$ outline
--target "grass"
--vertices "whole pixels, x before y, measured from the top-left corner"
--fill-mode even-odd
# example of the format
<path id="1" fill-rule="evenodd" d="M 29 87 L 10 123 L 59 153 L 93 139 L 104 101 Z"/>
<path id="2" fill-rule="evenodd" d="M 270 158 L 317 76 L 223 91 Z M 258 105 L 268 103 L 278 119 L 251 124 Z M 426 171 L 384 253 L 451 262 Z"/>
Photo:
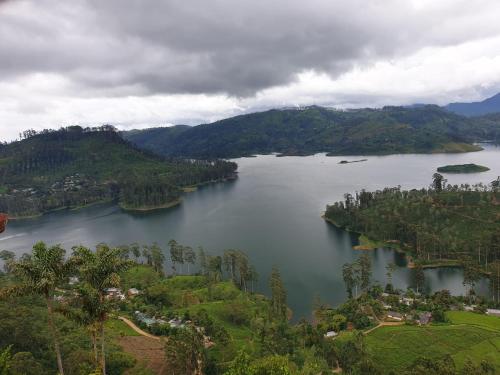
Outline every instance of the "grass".
<path id="1" fill-rule="evenodd" d="M 408 367 L 419 357 L 440 358 L 447 354 L 451 355 L 455 361 L 458 368 L 462 367 L 468 357 L 477 363 L 484 359 L 488 359 L 500 369 L 500 318 L 492 317 L 466 312 L 450 312 L 446 314 L 452 323 L 445 325 L 431 325 L 426 327 L 410 326 L 392 326 L 382 327 L 367 335 L 367 344 L 374 356 L 375 361 L 381 364 L 386 372 L 393 371 L 400 371 Z"/>
<path id="2" fill-rule="evenodd" d="M 106 333 L 111 336 L 119 337 L 126 336 L 138 336 L 140 335 L 122 321 L 116 318 L 111 318 L 106 321 L 105 325 Z"/>

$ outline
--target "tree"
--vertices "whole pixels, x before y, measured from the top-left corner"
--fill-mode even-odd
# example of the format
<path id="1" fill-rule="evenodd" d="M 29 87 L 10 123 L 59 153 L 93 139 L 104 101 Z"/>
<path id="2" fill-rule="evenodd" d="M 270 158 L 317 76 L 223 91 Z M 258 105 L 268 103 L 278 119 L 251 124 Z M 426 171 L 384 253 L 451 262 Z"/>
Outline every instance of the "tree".
<path id="1" fill-rule="evenodd" d="M 370 285 L 372 272 L 371 267 L 371 260 L 369 255 L 365 252 L 358 258 L 357 263 L 359 265 L 360 275 L 361 288 L 364 292 L 365 291 L 369 288 Z"/>
<path id="2" fill-rule="evenodd" d="M 390 285 L 390 288 L 388 289 L 392 290 L 393 288 L 393 278 L 392 280 L 393 273 L 397 268 L 396 264 L 392 262 L 386 265 L 386 271 L 387 281 L 387 285 Z"/>
<path id="3" fill-rule="evenodd" d="M 98 291 L 86 284 L 83 285 L 79 286 L 73 298 L 71 299 L 69 304 L 60 306 L 57 310 L 60 313 L 77 324 L 86 328 L 90 335 L 91 339 L 94 356 L 94 364 L 96 368 L 99 366 L 99 354 L 97 346 L 97 338 L 99 327 L 99 318 L 109 310 L 110 301 L 101 302 Z"/>
<path id="4" fill-rule="evenodd" d="M 172 375 L 192 375 L 201 373 L 205 357 L 203 342 L 203 335 L 195 329 L 187 326 L 185 329 L 178 330 L 175 335 L 171 335 L 165 344 L 165 359 Z"/>
<path id="5" fill-rule="evenodd" d="M 255 369 L 251 365 L 250 356 L 243 351 L 240 351 L 232 363 L 229 368 L 223 375 L 255 375 Z"/>
<path id="6" fill-rule="evenodd" d="M 347 293 L 349 298 L 353 298 L 353 288 L 355 283 L 355 279 L 354 274 L 353 265 L 349 263 L 345 263 L 343 266 L 342 271 L 343 278 Z"/>
<path id="7" fill-rule="evenodd" d="M 281 320 L 287 320 L 287 294 L 281 279 L 280 271 L 275 267 L 273 267 L 270 278 L 269 283 L 271 291 L 271 311 L 275 317 Z"/>
<path id="8" fill-rule="evenodd" d="M 188 274 L 190 274 L 189 264 L 194 265 L 196 261 L 196 254 L 194 250 L 190 247 L 188 246 L 184 248 L 184 259 L 187 264 L 188 270 Z"/>
<path id="9" fill-rule="evenodd" d="M 202 275 L 206 275 L 207 273 L 207 261 L 204 249 L 200 246 L 199 248 L 198 246 L 198 258 L 200 267 L 200 271 Z"/>
<path id="10" fill-rule="evenodd" d="M 32 254 L 23 258 L 12 265 L 13 271 L 21 279 L 20 284 L 3 289 L 0 293 L 0 295 L 5 296 L 36 294 L 42 296 L 45 300 L 48 313 L 48 320 L 49 330 L 52 336 L 56 357 L 58 370 L 61 375 L 64 375 L 64 372 L 60 347 L 58 330 L 54 323 L 54 309 L 53 302 L 55 289 L 66 281 L 72 269 L 72 262 L 65 262 L 65 255 L 66 251 L 58 245 L 47 248 L 44 242 L 38 242 L 33 247 Z"/>
<path id="11" fill-rule="evenodd" d="M 6 250 L 2 250 L 1 252 L 0 250 L 0 259 L 4 261 L 4 267 L 3 265 L 4 271 L 9 274 L 12 270 L 15 260 L 15 254 L 11 251 Z"/>
<path id="12" fill-rule="evenodd" d="M 149 246 L 147 245 L 143 245 L 142 254 L 142 255 L 145 259 L 148 266 L 152 266 L 153 263 L 151 251 Z"/>
<path id="13" fill-rule="evenodd" d="M 11 346 L 9 346 L 0 351 L 0 375 L 10 375 L 10 371 L 9 370 L 11 366 L 11 361 L 12 357 L 11 352 Z"/>
<path id="14" fill-rule="evenodd" d="M 182 264 L 184 263 L 183 254 L 183 247 L 174 240 L 170 240 L 168 244 L 170 248 L 170 256 L 174 273 L 174 275 L 177 273 L 176 264 Z"/>
<path id="15" fill-rule="evenodd" d="M 259 276 L 255 266 L 253 265 L 251 265 L 247 276 L 247 281 L 250 281 L 251 285 L 251 292 L 254 293 L 254 283 L 257 283 L 258 281 Z"/>
<path id="16" fill-rule="evenodd" d="M 416 292 L 419 293 L 419 291 L 423 288 L 425 281 L 425 276 L 423 267 L 421 263 L 420 262 L 416 262 L 413 270 L 416 287 Z"/>
<path id="17" fill-rule="evenodd" d="M 208 272 L 209 280 L 212 282 L 217 282 L 221 281 L 222 277 L 222 258 L 219 256 L 209 256 L 208 259 Z"/>
<path id="18" fill-rule="evenodd" d="M 476 282 L 479 281 L 481 276 L 474 265 L 473 261 L 470 257 L 466 257 L 463 261 L 463 285 L 468 287 L 469 303 L 472 303 L 471 299 L 474 289 Z"/>
<path id="19" fill-rule="evenodd" d="M 236 271 L 238 254 L 237 250 L 233 250 L 231 249 L 229 250 L 225 250 L 223 256 L 223 262 L 226 272 L 228 272 L 231 280 L 236 284 Z"/>
<path id="20" fill-rule="evenodd" d="M 136 262 L 138 262 L 138 260 L 141 255 L 140 246 L 138 243 L 135 242 L 130 245 L 130 250 L 132 254 L 135 258 Z"/>
<path id="21" fill-rule="evenodd" d="M 434 173 L 433 176 L 433 187 L 436 192 L 440 192 L 442 191 L 444 186 L 443 187 L 444 178 L 441 174 L 437 173 Z"/>
<path id="22" fill-rule="evenodd" d="M 152 262 L 154 268 L 158 273 L 163 274 L 163 264 L 165 260 L 165 256 L 162 249 L 161 248 L 158 244 L 158 243 L 154 242 L 149 248 L 151 254 Z"/>
<path id="23" fill-rule="evenodd" d="M 112 306 L 106 297 L 106 289 L 113 287 L 119 287 L 120 283 L 120 278 L 119 273 L 124 271 L 133 265 L 132 261 L 121 258 L 119 249 L 109 247 L 105 244 L 101 244 L 96 247 L 95 253 L 86 247 L 81 246 L 73 248 L 72 261 L 79 266 L 79 272 L 87 287 L 93 289 L 100 306 L 97 319 L 98 323 L 101 343 L 101 367 L 102 375 L 106 375 L 105 337 L 104 330 L 104 325 Z"/>

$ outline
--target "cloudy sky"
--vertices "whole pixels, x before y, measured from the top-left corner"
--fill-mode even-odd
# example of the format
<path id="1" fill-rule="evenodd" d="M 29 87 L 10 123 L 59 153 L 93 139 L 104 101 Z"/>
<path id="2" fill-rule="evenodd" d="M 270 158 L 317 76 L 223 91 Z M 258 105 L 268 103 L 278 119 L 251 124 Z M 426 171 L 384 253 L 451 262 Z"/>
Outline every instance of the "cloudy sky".
<path id="1" fill-rule="evenodd" d="M 124 129 L 174 124 L 199 124 L 242 113 L 276 107 L 317 104 L 342 108 L 423 102 L 441 104 L 482 99 L 500 91 L 500 1 L 496 0 L 265 0 L 0 0 L 0 139 L 14 139 L 22 128 L 52 128 L 71 124 L 94 125 L 110 123 Z"/>

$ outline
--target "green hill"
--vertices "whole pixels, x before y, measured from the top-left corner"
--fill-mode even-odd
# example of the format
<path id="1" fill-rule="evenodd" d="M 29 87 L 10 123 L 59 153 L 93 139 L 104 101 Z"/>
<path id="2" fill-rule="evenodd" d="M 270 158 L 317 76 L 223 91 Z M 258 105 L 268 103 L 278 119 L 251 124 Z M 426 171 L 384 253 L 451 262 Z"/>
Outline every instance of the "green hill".
<path id="1" fill-rule="evenodd" d="M 107 200 L 118 200 L 122 207 L 134 209 L 145 209 L 166 206 L 178 201 L 183 187 L 225 178 L 232 176 L 236 170 L 237 164 L 223 161 L 189 161 L 177 159 L 167 159 L 139 149 L 123 139 L 113 127 L 107 126 L 89 129 L 73 126 L 54 131 L 45 131 L 38 133 L 31 131 L 26 132 L 23 140 L 0 146 L 0 211 L 8 212 L 10 216 L 31 216 L 59 208 L 74 207 Z"/>
<path id="2" fill-rule="evenodd" d="M 436 106 L 409 107 L 386 107 L 382 109 L 365 109 L 342 111 L 314 106 L 301 109 L 272 110 L 233 117 L 213 123 L 192 127 L 182 126 L 148 129 L 140 131 L 125 132 L 123 136 L 140 147 L 154 151 L 167 156 L 177 156 L 197 158 L 218 157 L 228 158 L 271 153 L 275 152 L 287 155 L 305 155 L 324 152 L 334 155 L 457 152 L 475 151 L 479 149 L 473 142 L 498 138 L 500 131 L 500 122 L 492 118 L 486 120 L 482 118 L 470 119 L 450 112 Z"/>

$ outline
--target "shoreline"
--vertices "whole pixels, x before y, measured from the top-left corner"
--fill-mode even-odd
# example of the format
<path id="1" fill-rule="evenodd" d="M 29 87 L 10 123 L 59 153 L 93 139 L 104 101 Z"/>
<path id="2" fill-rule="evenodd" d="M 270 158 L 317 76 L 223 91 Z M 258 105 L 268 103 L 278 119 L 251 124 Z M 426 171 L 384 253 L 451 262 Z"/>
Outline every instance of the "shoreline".
<path id="1" fill-rule="evenodd" d="M 358 237 L 359 245 L 353 246 L 353 250 L 364 251 L 372 251 L 378 248 L 384 248 L 392 250 L 405 255 L 406 261 L 406 268 L 412 269 L 415 267 L 415 263 L 412 255 L 411 255 L 400 247 L 399 241 L 394 240 L 386 241 L 382 241 L 374 240 L 366 236 L 365 234 L 353 231 L 347 228 L 344 228 L 339 225 L 332 219 L 326 217 L 324 212 L 321 216 L 326 222 L 349 233 L 353 233 L 359 236 Z M 433 260 L 422 264 L 422 269 L 449 268 L 462 268 L 461 264 L 458 260 L 450 259 L 443 259 L 441 260 Z"/>
<path id="2" fill-rule="evenodd" d="M 131 207 L 129 207 L 119 204 L 118 205 L 121 209 L 127 212 L 150 212 L 158 210 L 167 209 L 176 206 L 180 205 L 182 202 L 182 198 L 178 198 L 173 201 L 168 202 L 162 205 L 156 206 Z"/>
<path id="3" fill-rule="evenodd" d="M 38 213 L 37 214 L 21 216 L 12 216 L 8 215 L 8 219 L 13 221 L 20 220 L 28 220 L 37 219 L 47 214 L 66 210 L 71 211 L 75 211 L 97 205 L 111 203 L 117 200 L 115 199 L 105 199 L 82 205 L 66 207 L 60 207 Z M 175 200 L 159 206 L 154 206 L 134 208 L 123 206 L 117 201 L 117 206 L 127 212 L 150 212 L 152 211 L 170 208 L 178 205 L 182 203 L 182 197 Z M 212 180 L 189 186 L 181 187 L 182 193 L 189 193 L 197 191 L 199 187 L 215 183 L 233 181 L 239 178 L 236 171 L 235 174 L 218 180 Z"/>

